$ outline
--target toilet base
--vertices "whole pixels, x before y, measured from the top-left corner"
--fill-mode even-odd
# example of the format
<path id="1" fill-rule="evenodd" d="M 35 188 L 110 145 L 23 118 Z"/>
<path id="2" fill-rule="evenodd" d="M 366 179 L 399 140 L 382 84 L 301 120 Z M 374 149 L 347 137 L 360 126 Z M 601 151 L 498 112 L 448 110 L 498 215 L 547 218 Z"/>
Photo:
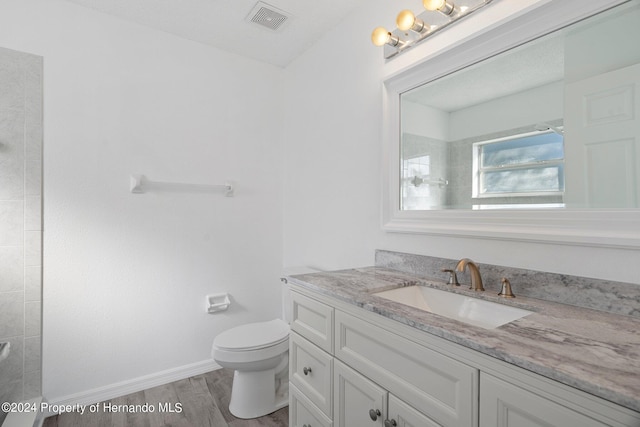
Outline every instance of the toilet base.
<path id="1" fill-rule="evenodd" d="M 250 419 L 260 417 L 276 411 L 288 405 L 288 396 L 276 395 L 276 369 L 269 369 L 261 371 L 235 371 L 234 376 L 229 410 L 235 417 L 243 419 Z"/>

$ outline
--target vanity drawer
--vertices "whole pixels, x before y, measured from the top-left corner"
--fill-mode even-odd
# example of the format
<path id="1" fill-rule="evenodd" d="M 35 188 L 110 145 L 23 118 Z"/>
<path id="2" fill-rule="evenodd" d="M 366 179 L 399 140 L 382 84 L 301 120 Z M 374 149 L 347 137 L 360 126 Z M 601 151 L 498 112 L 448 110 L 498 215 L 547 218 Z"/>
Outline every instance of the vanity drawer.
<path id="1" fill-rule="evenodd" d="M 478 397 L 478 370 L 394 333 L 373 325 L 363 320 L 339 311 L 335 311 L 336 331 L 335 356 L 422 412 L 442 426 L 472 427 L 476 418 Z"/>
<path id="2" fill-rule="evenodd" d="M 333 367 L 333 357 L 320 349 L 295 333 L 291 333 L 290 340 L 290 381 L 302 392 L 323 412 L 330 417 L 332 413 L 332 401 L 331 397 L 332 389 Z"/>
<path id="3" fill-rule="evenodd" d="M 289 425 L 291 427 L 331 427 L 333 424 L 330 418 L 323 414 L 302 392 L 292 385 L 290 388 Z"/>
<path id="4" fill-rule="evenodd" d="M 292 292 L 292 314 L 291 329 L 327 352 L 333 354 L 333 325 L 334 309 L 331 307 L 318 301 L 295 292 Z"/>

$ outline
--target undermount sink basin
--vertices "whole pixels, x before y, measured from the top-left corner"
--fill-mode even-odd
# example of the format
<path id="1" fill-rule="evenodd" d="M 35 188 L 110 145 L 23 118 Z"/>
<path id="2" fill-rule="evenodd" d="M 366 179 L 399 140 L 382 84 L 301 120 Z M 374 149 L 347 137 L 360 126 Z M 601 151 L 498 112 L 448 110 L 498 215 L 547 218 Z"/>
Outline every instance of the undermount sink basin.
<path id="1" fill-rule="evenodd" d="M 531 314 L 531 311 L 479 299 L 463 295 L 423 286 L 408 286 L 391 290 L 373 293 L 373 295 L 462 322 L 488 329 L 493 329 Z"/>

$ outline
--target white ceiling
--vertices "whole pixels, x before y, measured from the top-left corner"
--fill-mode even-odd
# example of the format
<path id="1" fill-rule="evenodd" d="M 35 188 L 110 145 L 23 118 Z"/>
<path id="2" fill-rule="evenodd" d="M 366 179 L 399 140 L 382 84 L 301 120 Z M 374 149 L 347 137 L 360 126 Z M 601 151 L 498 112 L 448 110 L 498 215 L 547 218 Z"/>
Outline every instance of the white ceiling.
<path id="1" fill-rule="evenodd" d="M 257 60 L 284 67 L 335 26 L 351 11 L 366 2 L 366 0 L 265 0 L 266 3 L 292 15 L 278 31 L 271 30 L 245 20 L 256 4 L 258 0 L 67 0 L 73 3 L 113 15 L 126 20 L 171 33 L 178 36 L 226 50 Z"/>
<path id="2" fill-rule="evenodd" d="M 562 80 L 564 76 L 564 37 L 562 33 L 558 33 L 530 43 L 446 77 L 408 92 L 403 98 L 409 101 L 426 105 L 450 112 L 553 82 Z"/>

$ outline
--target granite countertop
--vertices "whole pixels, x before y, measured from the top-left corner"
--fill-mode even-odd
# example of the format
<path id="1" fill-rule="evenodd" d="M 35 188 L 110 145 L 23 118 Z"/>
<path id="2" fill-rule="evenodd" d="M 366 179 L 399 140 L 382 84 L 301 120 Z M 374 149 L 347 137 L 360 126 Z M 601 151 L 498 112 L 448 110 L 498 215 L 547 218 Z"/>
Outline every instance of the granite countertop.
<path id="1" fill-rule="evenodd" d="M 290 283 L 351 304 L 520 367 L 634 410 L 640 412 L 640 319 L 601 311 L 519 296 L 514 299 L 499 298 L 495 292 L 472 292 L 466 286 L 454 287 L 435 280 L 381 267 L 368 267 L 356 269 L 288 276 Z M 413 284 L 429 286 L 530 310 L 534 313 L 495 329 L 484 329 L 374 296 L 372 293 Z"/>

